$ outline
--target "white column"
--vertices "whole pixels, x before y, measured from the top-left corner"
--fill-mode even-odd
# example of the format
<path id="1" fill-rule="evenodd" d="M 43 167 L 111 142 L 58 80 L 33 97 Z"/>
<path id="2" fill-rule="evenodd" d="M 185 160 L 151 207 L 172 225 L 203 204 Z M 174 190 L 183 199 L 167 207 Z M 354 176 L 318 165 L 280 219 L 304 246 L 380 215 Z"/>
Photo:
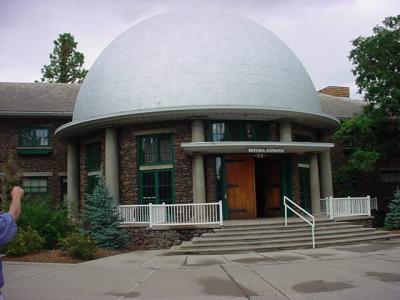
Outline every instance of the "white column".
<path id="1" fill-rule="evenodd" d="M 204 166 L 204 162 L 203 155 L 199 154 L 194 154 L 192 160 L 192 168 L 193 176 L 192 174 L 193 182 L 193 199 L 194 203 L 206 203 L 205 181 Z M 204 125 L 202 121 L 198 120 L 192 120 L 192 142 L 205 142 L 204 131 Z"/>
<path id="2" fill-rule="evenodd" d="M 106 186 L 108 187 L 110 194 L 115 202 L 115 203 L 119 204 L 119 173 L 118 150 L 118 145 L 117 130 L 114 128 L 107 128 L 105 131 L 105 176 Z"/>
<path id="3" fill-rule="evenodd" d="M 287 121 L 284 121 L 280 123 L 279 134 L 280 132 L 280 141 L 283 142 L 292 142 L 292 132 L 291 123 Z"/>
<path id="4" fill-rule="evenodd" d="M 79 144 L 74 142 L 68 142 L 67 151 L 67 206 L 70 219 L 74 221 L 78 220 L 79 201 L 80 199 L 79 188 L 80 184 L 79 183 L 80 179 L 79 164 Z"/>
<path id="5" fill-rule="evenodd" d="M 319 160 L 320 164 L 321 186 L 321 194 L 322 198 L 333 196 L 332 172 L 331 161 L 330 150 L 329 149 L 324 151 L 320 154 Z M 321 142 L 329 142 L 329 134 L 328 132 L 324 132 L 321 137 Z"/>
<path id="6" fill-rule="evenodd" d="M 312 213 L 315 214 L 320 214 L 321 210 L 320 209 L 320 184 L 319 179 L 318 162 L 318 158 L 316 153 L 312 153 L 310 159 L 310 187 L 311 201 Z"/>
<path id="7" fill-rule="evenodd" d="M 330 150 L 324 150 L 320 155 L 320 163 L 321 185 L 321 194 L 322 198 L 333 196 L 333 192 L 332 175 L 331 163 Z"/>

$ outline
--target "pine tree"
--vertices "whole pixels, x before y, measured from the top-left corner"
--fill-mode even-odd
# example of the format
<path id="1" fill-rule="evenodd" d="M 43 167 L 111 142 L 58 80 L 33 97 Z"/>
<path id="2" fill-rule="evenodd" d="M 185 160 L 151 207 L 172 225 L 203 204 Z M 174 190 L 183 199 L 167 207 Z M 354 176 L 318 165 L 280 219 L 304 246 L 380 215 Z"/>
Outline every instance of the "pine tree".
<path id="1" fill-rule="evenodd" d="M 387 213 L 385 220 L 385 226 L 389 229 L 400 229 L 400 191 L 398 187 L 394 195 L 394 199 L 390 201 L 389 206 L 389 213 Z"/>
<path id="2" fill-rule="evenodd" d="M 41 82 L 58 83 L 82 83 L 88 71 L 82 67 L 84 63 L 84 54 L 80 52 L 76 51 L 77 43 L 74 38 L 70 33 L 64 33 L 59 35 L 58 39 L 54 41 L 54 47 L 53 51 L 50 55 L 50 65 L 45 65 L 42 69 L 42 75 Z"/>
<path id="3" fill-rule="evenodd" d="M 84 227 L 87 234 L 96 242 L 99 247 L 108 248 L 119 248 L 126 245 L 128 238 L 128 234 L 124 229 L 119 227 L 121 220 L 117 207 L 109 193 L 103 177 L 98 177 L 98 183 L 95 187 L 93 193 L 87 195 L 83 214 L 82 218 Z"/>

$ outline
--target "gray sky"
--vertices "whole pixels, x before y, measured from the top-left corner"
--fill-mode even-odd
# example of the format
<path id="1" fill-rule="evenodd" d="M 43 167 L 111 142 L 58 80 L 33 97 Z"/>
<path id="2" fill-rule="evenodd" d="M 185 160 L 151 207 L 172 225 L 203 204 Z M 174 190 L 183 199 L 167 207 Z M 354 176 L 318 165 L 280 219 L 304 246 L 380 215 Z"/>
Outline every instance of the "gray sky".
<path id="1" fill-rule="evenodd" d="M 136 23 L 150 16 L 168 11 L 187 8 L 205 7 L 233 12 L 245 16 L 258 22 L 268 28 L 281 38 L 298 56 L 308 71 L 317 90 L 329 85 L 350 86 L 353 98 L 361 98 L 356 93 L 356 88 L 351 70 L 351 65 L 347 57 L 351 48 L 351 40 L 360 35 L 371 35 L 373 26 L 381 22 L 387 16 L 400 14 L 400 0 L 338 0 L 334 1 L 316 0 L 199 0 L 48 0 L 0 0 L 0 81 L 31 82 L 40 78 L 42 65 L 49 63 L 49 54 L 53 48 L 53 42 L 61 32 L 71 32 L 78 43 L 78 50 L 84 53 L 86 58 L 85 68 L 89 68 L 98 55 L 113 39 Z"/>

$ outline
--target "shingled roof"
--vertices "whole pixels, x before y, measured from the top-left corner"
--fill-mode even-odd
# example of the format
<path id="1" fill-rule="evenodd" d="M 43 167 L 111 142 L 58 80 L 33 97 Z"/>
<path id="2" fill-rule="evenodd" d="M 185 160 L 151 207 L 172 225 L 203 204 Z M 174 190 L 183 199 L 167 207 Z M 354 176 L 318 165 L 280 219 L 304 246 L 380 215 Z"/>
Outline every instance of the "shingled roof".
<path id="1" fill-rule="evenodd" d="M 0 85 L 0 116 L 21 116 L 25 115 L 34 116 L 72 116 L 77 95 L 81 84 L 47 83 L 20 83 L 2 82 Z"/>
<path id="2" fill-rule="evenodd" d="M 77 95 L 80 88 L 80 84 L 48 83 L 20 83 L 0 82 L 0 116 L 68 116 L 72 116 Z M 349 118 L 360 111 L 365 104 L 365 102 L 358 100 L 354 100 L 348 97 L 339 97 L 318 93 L 321 100 L 321 108 L 324 113 L 334 116 L 339 119 L 344 119 Z"/>
<path id="3" fill-rule="evenodd" d="M 318 93 L 321 100 L 321 108 L 324 113 L 334 116 L 339 119 L 346 119 L 350 118 L 361 111 L 366 102 L 359 100 L 355 100 L 348 97 L 341 97 L 333 96 L 322 93 Z"/>

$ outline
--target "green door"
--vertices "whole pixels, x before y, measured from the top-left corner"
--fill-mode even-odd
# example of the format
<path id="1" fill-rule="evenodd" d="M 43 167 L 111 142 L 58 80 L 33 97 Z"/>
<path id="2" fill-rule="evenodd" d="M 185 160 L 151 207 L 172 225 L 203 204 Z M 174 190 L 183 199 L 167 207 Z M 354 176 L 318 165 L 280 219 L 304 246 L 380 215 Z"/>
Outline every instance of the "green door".
<path id="1" fill-rule="evenodd" d="M 301 207 L 305 209 L 307 211 L 311 213 L 311 204 L 310 183 L 310 171 L 309 164 L 303 163 L 299 165 L 299 171 L 300 189 L 300 193 Z"/>

